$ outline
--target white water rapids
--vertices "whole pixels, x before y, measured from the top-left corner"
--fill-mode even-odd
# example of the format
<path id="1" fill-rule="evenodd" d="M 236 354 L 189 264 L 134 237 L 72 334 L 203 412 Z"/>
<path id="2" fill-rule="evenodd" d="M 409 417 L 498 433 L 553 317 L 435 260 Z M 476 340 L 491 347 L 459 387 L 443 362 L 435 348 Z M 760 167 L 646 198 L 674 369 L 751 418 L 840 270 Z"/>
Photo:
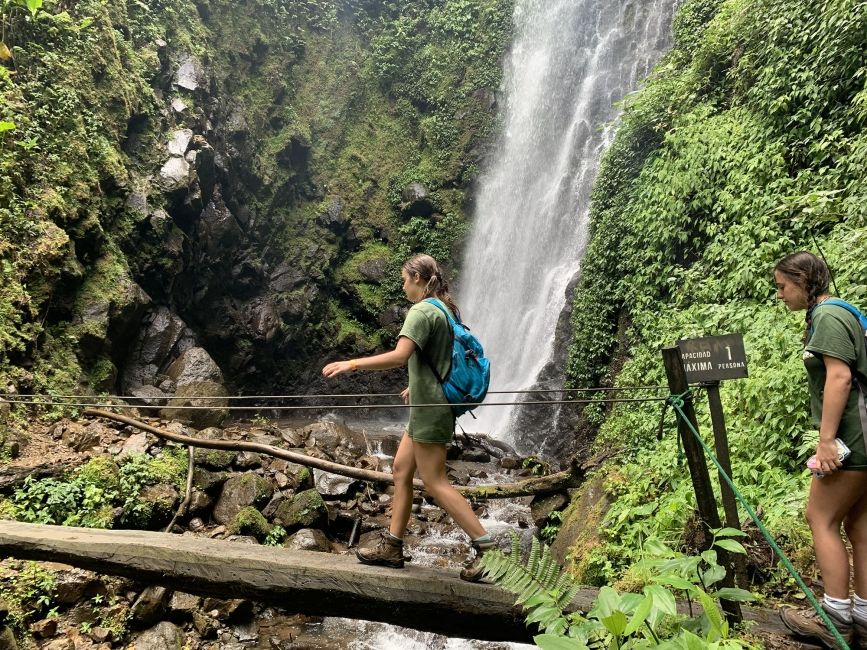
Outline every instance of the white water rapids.
<path id="1" fill-rule="evenodd" d="M 589 197 L 602 153 L 613 137 L 612 121 L 618 116 L 617 102 L 636 88 L 670 43 L 670 20 L 677 0 L 517 0 L 514 13 L 515 35 L 510 55 L 505 63 L 503 134 L 480 184 L 473 230 L 464 258 L 458 301 L 474 332 L 479 336 L 492 363 L 492 390 L 513 390 L 532 387 L 541 370 L 552 358 L 555 327 L 566 300 L 566 286 L 578 272 L 585 243 Z M 463 427 L 485 432 L 514 444 L 508 429 L 516 409 L 495 406 L 477 409 L 478 422 L 464 416 Z M 491 395 L 487 401 L 513 401 L 514 395 Z"/>

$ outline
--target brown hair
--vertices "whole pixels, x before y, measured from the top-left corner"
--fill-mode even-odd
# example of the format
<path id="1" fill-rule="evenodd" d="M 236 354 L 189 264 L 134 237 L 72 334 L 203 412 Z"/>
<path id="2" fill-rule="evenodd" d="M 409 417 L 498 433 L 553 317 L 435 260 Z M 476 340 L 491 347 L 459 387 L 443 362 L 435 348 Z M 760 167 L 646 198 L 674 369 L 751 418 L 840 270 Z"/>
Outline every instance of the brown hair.
<path id="1" fill-rule="evenodd" d="M 775 265 L 774 272 L 778 271 L 788 277 L 806 292 L 808 305 L 806 315 L 807 330 L 812 326 L 812 311 L 821 295 L 828 293 L 830 281 L 830 272 L 825 262 L 812 253 L 805 251 L 799 251 L 783 258 Z"/>
<path id="2" fill-rule="evenodd" d="M 459 309 L 449 293 L 449 285 L 442 269 L 436 260 L 429 255 L 420 254 L 414 256 L 404 263 L 402 269 L 412 276 L 417 273 L 425 284 L 424 298 L 434 297 L 443 302 L 457 319 L 460 320 Z"/>

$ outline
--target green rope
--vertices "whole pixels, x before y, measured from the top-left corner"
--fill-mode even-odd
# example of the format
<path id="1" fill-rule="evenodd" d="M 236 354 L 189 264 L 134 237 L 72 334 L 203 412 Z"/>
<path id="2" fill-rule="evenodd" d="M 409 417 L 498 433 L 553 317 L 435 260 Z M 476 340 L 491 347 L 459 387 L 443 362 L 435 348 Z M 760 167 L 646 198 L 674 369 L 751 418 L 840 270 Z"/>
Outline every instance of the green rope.
<path id="1" fill-rule="evenodd" d="M 807 599 L 831 632 L 842 650 L 850 650 L 848 645 L 815 597 L 791 562 L 780 548 L 752 508 L 727 474 L 714 454 L 709 448 L 683 411 L 684 401 L 691 391 L 688 390 L 679 395 L 671 395 L 668 399 L 679 416 L 686 424 L 695 438 L 708 456 L 716 466 L 719 472 L 743 506 L 784 566 L 804 593 Z"/>

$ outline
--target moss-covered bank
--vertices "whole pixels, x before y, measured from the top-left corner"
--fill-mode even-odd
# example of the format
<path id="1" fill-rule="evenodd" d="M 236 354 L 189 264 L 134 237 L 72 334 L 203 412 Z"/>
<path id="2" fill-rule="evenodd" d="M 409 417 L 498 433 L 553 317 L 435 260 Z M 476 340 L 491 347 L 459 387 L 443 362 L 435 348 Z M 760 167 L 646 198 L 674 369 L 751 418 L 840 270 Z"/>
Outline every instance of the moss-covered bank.
<path id="1" fill-rule="evenodd" d="M 575 386 L 665 384 L 659 349 L 680 338 L 742 331 L 748 350 L 750 379 L 725 383 L 723 393 L 732 447 L 735 480 L 754 504 L 760 505 L 771 528 L 791 550 L 804 546 L 807 533 L 801 514 L 806 478 L 804 463 L 812 448 L 799 343 L 802 322 L 774 300 L 770 270 L 782 254 L 820 244 L 833 268 L 841 295 L 867 308 L 867 230 L 863 179 L 867 173 L 867 50 L 865 5 L 845 0 L 817 4 L 785 0 L 687 0 L 675 18 L 675 46 L 639 91 L 629 98 L 616 140 L 605 158 L 594 192 L 591 212 L 593 236 L 582 265 L 582 278 L 576 290 L 569 377 Z M 597 444 L 622 446 L 627 466 L 612 474 L 606 485 L 615 500 L 606 520 L 607 544 L 594 551 L 597 562 L 582 562 L 589 575 L 608 577 L 639 551 L 641 538 L 654 534 L 676 543 L 694 503 L 685 467 L 676 465 L 673 434 L 657 444 L 658 406 L 628 406 L 608 413 Z"/>
<path id="2" fill-rule="evenodd" d="M 0 70 L 0 283 L 0 374 L 23 390 L 114 389 L 144 312 L 162 304 L 180 315 L 238 388 L 289 385 L 336 343 L 343 352 L 363 352 L 390 341 L 399 320 L 397 263 L 413 251 L 425 249 L 451 262 L 466 228 L 467 194 L 495 125 L 496 94 L 511 27 L 511 0 L 416 0 L 371 3 L 363 0 L 131 2 L 86 0 L 46 3 L 32 14 L 25 7 L 5 5 L 3 42 L 11 49 Z"/>

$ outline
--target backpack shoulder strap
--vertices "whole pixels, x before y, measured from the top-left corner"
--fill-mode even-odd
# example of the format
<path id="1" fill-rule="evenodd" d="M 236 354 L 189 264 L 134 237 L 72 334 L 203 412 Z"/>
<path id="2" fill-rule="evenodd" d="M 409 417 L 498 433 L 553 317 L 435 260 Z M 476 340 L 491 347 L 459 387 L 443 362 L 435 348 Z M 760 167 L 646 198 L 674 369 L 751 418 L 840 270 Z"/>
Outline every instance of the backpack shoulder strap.
<path id="1" fill-rule="evenodd" d="M 455 336 L 454 333 L 454 322 L 449 313 L 439 300 L 435 298 L 429 298 L 424 301 L 435 306 L 442 312 L 446 319 L 450 335 L 450 339 L 449 348 L 453 345 Z M 437 380 L 441 385 L 445 383 L 444 379 L 437 370 L 434 364 L 429 358 L 423 347 L 418 349 L 420 358 L 430 369 Z"/>

